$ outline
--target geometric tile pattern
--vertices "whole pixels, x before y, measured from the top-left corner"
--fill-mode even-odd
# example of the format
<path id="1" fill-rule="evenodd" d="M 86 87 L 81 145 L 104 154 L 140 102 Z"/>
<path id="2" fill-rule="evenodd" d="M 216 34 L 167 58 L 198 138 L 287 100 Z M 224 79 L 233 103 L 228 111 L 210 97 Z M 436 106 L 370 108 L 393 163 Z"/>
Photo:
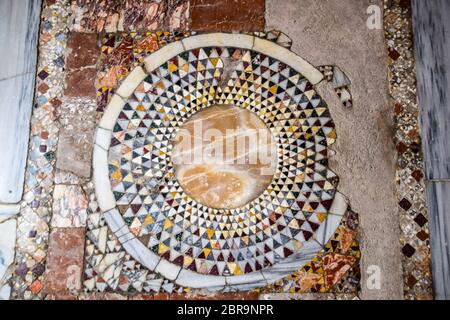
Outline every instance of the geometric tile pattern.
<path id="1" fill-rule="evenodd" d="M 106 106 L 117 85 L 118 81 L 122 80 L 127 77 L 131 70 L 142 63 L 145 57 L 171 42 L 176 41 L 194 33 L 192 32 L 148 32 L 144 33 L 108 33 L 103 36 L 101 40 L 101 48 L 99 72 L 97 87 L 97 92 L 98 110 L 100 115 Z"/>
<path id="2" fill-rule="evenodd" d="M 403 1 L 399 0 L 389 1 L 385 0 L 384 20 L 385 24 L 385 35 L 387 44 L 389 73 L 390 92 L 393 99 L 393 111 L 395 130 L 394 140 L 397 152 L 396 189 L 399 211 L 401 232 L 400 239 L 402 254 L 404 285 L 404 297 L 408 300 L 426 300 L 433 299 L 433 286 L 432 282 L 428 216 L 424 176 L 424 166 L 421 142 L 419 118 L 419 107 L 416 94 L 415 62 L 414 58 L 411 7 L 410 1 Z"/>
<path id="3" fill-rule="evenodd" d="M 338 68 L 340 67 L 327 65 L 325 66 L 319 66 L 318 68 L 328 82 L 330 82 L 338 97 L 343 106 L 350 109 L 353 105 L 353 100 L 350 88 L 351 82 L 349 78 Z"/>
<path id="4" fill-rule="evenodd" d="M 182 293 L 182 290 L 172 282 L 164 278 L 159 274 L 151 272 L 134 259 L 126 252 L 118 239 L 113 232 L 109 229 L 96 200 L 93 184 L 89 183 L 88 188 L 88 192 L 90 199 L 89 213 L 87 222 L 88 230 L 86 237 L 85 271 L 85 278 L 84 285 L 86 292 L 101 292 L 116 291 L 134 293 L 144 292 L 145 293 Z"/>
<path id="5" fill-rule="evenodd" d="M 300 249 L 314 234 L 325 220 L 334 198 L 338 180 L 335 174 L 327 168 L 327 147 L 335 141 L 336 133 L 326 105 L 305 77 L 279 60 L 251 50 L 223 47 L 207 47 L 184 52 L 171 59 L 149 74 L 129 98 L 118 118 L 114 128 L 109 151 L 109 171 L 112 188 L 118 208 L 131 232 L 153 252 L 172 263 L 201 274 L 220 275 L 240 275 L 260 270 L 284 260 Z M 233 104 L 253 112 L 265 122 L 277 141 L 279 162 L 272 183 L 258 198 L 238 209 L 213 209 L 196 202 L 185 193 L 176 179 L 171 161 L 172 141 L 179 127 L 195 113 L 214 104 Z M 225 72 L 231 63 L 233 70 L 229 73 Z"/>
<path id="6" fill-rule="evenodd" d="M 280 31 L 276 30 L 269 30 L 271 31 L 261 32 L 254 32 L 253 35 L 258 37 L 264 39 L 271 41 L 279 45 L 288 49 L 291 49 L 292 45 L 292 41 L 287 35 Z"/>

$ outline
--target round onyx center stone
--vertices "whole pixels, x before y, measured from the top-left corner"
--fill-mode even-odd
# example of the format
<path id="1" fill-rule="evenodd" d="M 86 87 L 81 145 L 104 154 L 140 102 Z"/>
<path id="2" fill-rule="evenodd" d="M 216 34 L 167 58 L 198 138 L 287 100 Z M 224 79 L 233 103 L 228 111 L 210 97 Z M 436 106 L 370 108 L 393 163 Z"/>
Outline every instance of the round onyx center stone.
<path id="1" fill-rule="evenodd" d="M 187 120 L 179 130 L 173 142 L 172 160 L 176 177 L 185 192 L 196 201 L 208 207 L 219 209 L 231 209 L 241 207 L 250 202 L 262 194 L 271 182 L 277 167 L 277 144 L 266 124 L 255 114 L 245 109 L 231 105 L 214 105 L 200 111 Z"/>

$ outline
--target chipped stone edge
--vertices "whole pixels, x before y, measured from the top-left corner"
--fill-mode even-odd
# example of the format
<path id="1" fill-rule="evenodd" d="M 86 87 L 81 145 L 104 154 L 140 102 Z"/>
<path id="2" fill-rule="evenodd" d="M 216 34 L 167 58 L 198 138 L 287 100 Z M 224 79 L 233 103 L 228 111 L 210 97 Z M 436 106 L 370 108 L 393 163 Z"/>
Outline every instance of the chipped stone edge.
<path id="1" fill-rule="evenodd" d="M 161 274 L 167 279 L 173 281 L 177 279 L 179 275 L 181 270 L 181 266 L 179 266 L 168 261 L 164 259 L 160 259 L 160 260 L 154 271 Z M 153 253 L 151 252 L 151 254 L 155 254 Z"/>
<path id="2" fill-rule="evenodd" d="M 107 212 L 116 207 L 116 201 L 113 194 L 109 178 L 108 161 L 108 152 L 110 142 L 107 141 L 108 133 L 110 138 L 114 127 L 120 113 L 125 105 L 125 101 L 117 94 L 115 94 L 106 108 L 104 114 L 99 123 L 96 133 L 92 160 L 93 162 L 93 178 L 98 205 L 103 212 Z M 132 86 L 131 82 L 136 81 L 137 77 L 133 77 L 134 80 L 130 80 L 129 86 Z M 126 78 L 125 82 L 129 80 Z"/>
<path id="3" fill-rule="evenodd" d="M 105 110 L 104 114 L 100 121 L 99 126 L 100 127 L 104 129 L 112 131 L 114 127 L 118 117 L 123 108 L 125 104 L 125 101 L 119 95 L 115 94 L 111 99 Z"/>
<path id="4" fill-rule="evenodd" d="M 97 198 L 98 204 L 102 212 L 107 212 L 112 209 L 116 208 L 116 201 L 114 197 L 109 179 L 108 165 L 107 154 L 107 150 L 103 149 L 99 145 L 95 144 L 93 154 L 93 179 L 95 187 L 95 191 Z"/>
<path id="5" fill-rule="evenodd" d="M 20 204 L 1 204 L 0 202 L 0 214 L 14 215 L 19 213 L 20 211 Z"/>
<path id="6" fill-rule="evenodd" d="M 331 206 L 326 219 L 320 226 L 314 235 L 314 239 L 324 247 L 330 240 L 336 231 L 340 224 L 342 220 L 343 216 L 348 209 L 349 203 L 348 199 L 340 192 L 336 192 Z"/>
<path id="7" fill-rule="evenodd" d="M 254 46 L 253 44 L 252 50 L 259 52 L 277 59 L 283 62 L 297 71 L 301 74 L 307 79 L 314 85 L 315 85 L 322 81 L 324 77 L 322 73 L 316 68 L 298 55 L 291 51 L 271 41 L 255 37 Z"/>
<path id="8" fill-rule="evenodd" d="M 167 61 L 179 54 L 185 51 L 184 47 L 181 41 L 176 41 L 167 45 L 153 53 L 144 59 L 144 64 L 147 72 L 149 73 L 153 71 Z"/>
<path id="9" fill-rule="evenodd" d="M 254 272 L 242 275 L 236 276 L 226 276 L 226 281 L 227 287 L 233 291 L 249 291 L 258 288 L 266 286 L 270 283 L 263 275 L 262 271 Z"/>
<path id="10" fill-rule="evenodd" d="M 255 37 L 250 35 L 242 34 L 216 33 L 210 33 L 206 34 L 197 35 L 185 38 L 181 41 L 186 51 L 198 48 L 205 47 L 211 47 L 215 46 L 220 47 L 233 47 L 247 49 L 252 49 L 254 42 Z"/>
<path id="11" fill-rule="evenodd" d="M 323 249 L 323 245 L 318 242 L 314 239 L 311 239 L 303 244 L 302 248 L 291 256 L 276 264 L 269 267 L 269 268 L 262 270 L 263 275 L 269 284 L 273 283 L 297 271 L 310 261 Z"/>
<path id="12" fill-rule="evenodd" d="M 343 216 L 347 210 L 349 204 L 349 200 L 342 193 L 338 192 L 336 192 L 331 207 L 329 211 L 330 214 L 338 215 L 339 216 Z"/>
<path id="13" fill-rule="evenodd" d="M 143 67 L 137 66 L 127 77 L 120 86 L 118 90 L 117 89 L 117 94 L 124 99 L 126 99 L 131 96 L 137 87 L 147 76 L 147 75 L 142 68 Z"/>
<path id="14" fill-rule="evenodd" d="M 14 217 L 19 214 L 20 210 L 20 204 L 0 204 L 0 223 L 4 222 L 9 219 Z"/>
<path id="15" fill-rule="evenodd" d="M 119 211 L 115 207 L 107 212 L 104 213 L 104 218 L 112 232 L 116 235 L 124 248 L 124 250 L 128 253 L 135 259 L 151 271 L 155 270 L 161 259 L 161 258 L 152 252 L 147 249 L 138 239 L 134 237 L 125 223 Z"/>
<path id="16" fill-rule="evenodd" d="M 109 150 L 110 145 L 111 141 L 112 133 L 111 131 L 101 127 L 98 127 L 96 131 L 95 141 L 95 145 L 97 145 L 104 149 L 105 150 Z"/>
<path id="17" fill-rule="evenodd" d="M 211 291 L 219 291 L 223 290 L 226 286 L 226 280 L 224 276 L 218 276 L 202 275 L 186 269 L 182 269 L 179 274 L 176 281 L 178 285 L 195 289 L 200 289 L 205 288 L 205 283 L 208 283 L 208 289 Z"/>

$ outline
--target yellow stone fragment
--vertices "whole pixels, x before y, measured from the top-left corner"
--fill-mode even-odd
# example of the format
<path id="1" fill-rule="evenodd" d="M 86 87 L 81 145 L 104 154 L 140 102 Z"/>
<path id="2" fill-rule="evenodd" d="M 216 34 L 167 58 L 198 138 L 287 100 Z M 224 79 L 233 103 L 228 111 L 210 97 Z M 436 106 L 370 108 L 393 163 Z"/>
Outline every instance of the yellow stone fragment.
<path id="1" fill-rule="evenodd" d="M 164 244 L 162 243 L 159 244 L 158 252 L 160 255 L 163 254 L 169 250 L 170 250 L 170 248 Z"/>
<path id="2" fill-rule="evenodd" d="M 174 225 L 172 221 L 168 219 L 166 219 L 164 223 L 164 230 L 166 230 L 173 226 Z"/>
<path id="3" fill-rule="evenodd" d="M 118 170 L 114 172 L 111 177 L 112 177 L 113 180 L 120 180 L 122 177 L 120 170 Z"/>
<path id="4" fill-rule="evenodd" d="M 154 220 L 151 215 L 147 215 L 145 219 L 144 220 L 144 225 L 150 225 L 154 223 Z"/>

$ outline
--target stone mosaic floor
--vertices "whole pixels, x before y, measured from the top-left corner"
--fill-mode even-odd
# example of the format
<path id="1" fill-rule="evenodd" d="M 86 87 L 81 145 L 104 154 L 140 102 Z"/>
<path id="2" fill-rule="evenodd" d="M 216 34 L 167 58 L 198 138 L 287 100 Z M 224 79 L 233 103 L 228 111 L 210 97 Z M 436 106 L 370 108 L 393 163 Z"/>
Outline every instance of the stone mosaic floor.
<path id="1" fill-rule="evenodd" d="M 306 298 L 358 299 L 361 287 L 359 218 L 344 195 L 339 192 L 339 180 L 328 160 L 334 143 L 339 136 L 326 103 L 314 89 L 319 82 L 329 82 L 344 109 L 361 107 L 353 102 L 351 76 L 344 73 L 339 65 L 313 66 L 290 50 L 293 42 L 280 31 L 264 31 L 264 5 L 242 1 L 242 16 L 231 22 L 224 22 L 222 31 L 229 31 L 241 17 L 244 22 L 250 14 L 257 20 L 251 29 L 242 23 L 244 32 L 231 34 L 214 33 L 195 19 L 204 4 L 200 1 L 149 1 L 142 8 L 124 0 L 113 6 L 106 2 L 53 0 L 44 2 L 40 35 L 37 81 L 24 195 L 17 220 L 0 221 L 0 227 L 13 235 L 17 226 L 15 258 L 6 260 L 11 274 L 0 280 L 0 287 L 14 299 L 151 299 L 220 297 L 250 299 L 272 297 L 276 294 L 298 294 Z M 197 201 L 177 180 L 172 161 L 172 143 L 179 128 L 194 115 L 214 105 L 231 105 L 250 112 L 266 125 L 277 144 L 278 163 L 270 184 L 250 201 L 236 208 L 216 208 Z M 431 297 L 428 233 L 423 186 L 422 159 L 419 151 L 420 137 L 418 130 L 413 80 L 407 75 L 414 66 L 411 53 L 409 9 L 403 1 L 386 1 L 385 28 L 391 73 L 391 93 L 395 100 L 397 149 L 399 153 L 398 186 L 404 259 L 405 299 L 426 299 Z M 211 11 L 212 18 L 203 13 L 204 19 L 221 19 L 220 12 Z"/>
<path id="2" fill-rule="evenodd" d="M 430 252 L 428 218 L 423 169 L 423 156 L 421 152 L 421 141 L 419 123 L 419 109 L 417 103 L 414 53 L 413 51 L 411 17 L 411 7 L 409 1 L 385 1 L 385 33 L 389 55 L 389 75 L 391 96 L 394 100 L 394 116 L 396 128 L 396 133 L 394 139 L 398 153 L 396 181 L 401 220 L 400 225 L 402 231 L 401 240 L 403 258 L 404 284 L 405 299 L 432 299 L 432 279 L 430 267 Z"/>

